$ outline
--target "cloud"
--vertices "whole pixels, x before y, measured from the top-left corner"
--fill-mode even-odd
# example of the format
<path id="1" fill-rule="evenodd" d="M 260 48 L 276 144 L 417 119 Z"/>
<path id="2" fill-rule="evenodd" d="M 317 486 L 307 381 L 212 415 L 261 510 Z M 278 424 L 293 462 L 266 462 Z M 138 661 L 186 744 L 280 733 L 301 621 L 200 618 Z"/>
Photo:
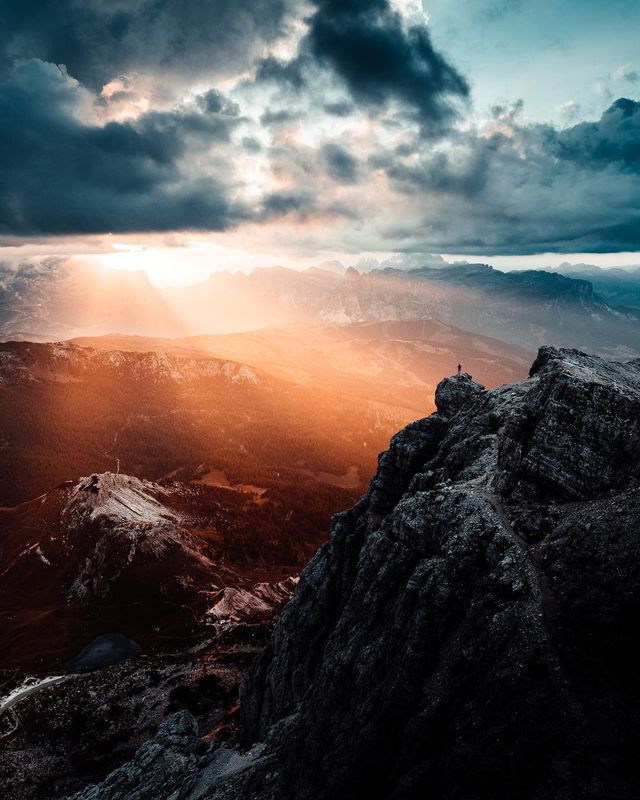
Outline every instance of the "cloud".
<path id="1" fill-rule="evenodd" d="M 404 26 L 401 16 L 384 0 L 356 0 L 346 3 L 336 0 L 315 0 L 316 12 L 310 21 L 310 28 L 305 45 L 319 63 L 330 67 L 346 85 L 355 101 L 368 107 L 383 107 L 391 101 L 397 101 L 413 111 L 419 121 L 427 128 L 438 128 L 455 114 L 452 99 L 468 97 L 469 89 L 465 80 L 433 46 L 426 25 Z"/>
<path id="2" fill-rule="evenodd" d="M 464 133 L 439 151 L 428 150 L 407 159 L 383 153 L 371 159 L 371 167 L 385 173 L 393 190 L 410 198 L 410 211 L 401 222 L 391 222 L 384 235 L 397 240 L 405 250 L 422 249 L 442 252 L 502 254 L 546 252 L 608 252 L 640 249 L 640 102 L 622 98 L 614 102 L 596 122 L 585 122 L 560 130 L 548 125 L 522 123 L 502 118 L 500 127 Z M 394 220 L 403 218 L 396 212 Z"/>
<path id="3" fill-rule="evenodd" d="M 19 65 L 0 84 L 0 232 L 5 236 L 37 236 L 113 232 L 194 230 L 227 231 L 239 225 L 286 226 L 283 221 L 306 223 L 299 235 L 352 251 L 386 250 L 501 254 L 583 250 L 593 252 L 640 249 L 640 103 L 621 97 L 596 120 L 561 128 L 523 121 L 521 104 L 495 108 L 492 120 L 479 129 L 453 130 L 442 140 L 425 139 L 417 129 L 401 131 L 383 139 L 368 125 L 356 136 L 348 118 L 337 118 L 347 133 L 329 138 L 327 132 L 310 140 L 286 132 L 275 117 L 263 120 L 274 134 L 268 142 L 251 135 L 257 123 L 248 120 L 237 103 L 218 91 L 207 92 L 170 111 L 149 111 L 132 120 L 103 123 L 94 118 L 96 97 L 57 66 L 34 60 Z"/>
<path id="4" fill-rule="evenodd" d="M 267 56 L 259 61 L 257 65 L 255 79 L 257 83 L 272 82 L 284 84 L 288 84 L 291 88 L 302 90 L 306 86 L 301 62 L 297 59 L 287 61 L 273 57 L 275 56 Z"/>
<path id="5" fill-rule="evenodd" d="M 237 118 L 220 112 L 181 109 L 170 113 L 150 112 L 136 120 L 99 125 L 84 121 L 91 96 L 62 68 L 35 59 L 19 65 L 0 85 L 0 232 L 21 235 L 193 229 L 225 230 L 246 213 L 232 198 L 232 176 L 216 162 L 215 147 L 226 147 Z M 214 148 L 210 159 L 216 167 L 208 173 L 189 166 L 189 141 Z"/>
<path id="6" fill-rule="evenodd" d="M 161 73 L 167 76 L 185 76 L 190 80 L 197 76 L 232 75 L 250 65 L 266 44 L 277 40 L 285 31 L 289 0 L 209 0 L 205 3 L 200 0 L 4 0 L 0 5 L 0 62 L 8 69 L 16 59 L 34 58 L 67 66 L 68 71 L 85 85 L 97 90 L 113 78 L 133 70 Z"/>
<path id="7" fill-rule="evenodd" d="M 277 110 L 267 108 L 260 117 L 260 122 L 262 126 L 281 125 L 295 121 L 298 117 L 298 115 L 288 110 L 283 109 Z"/>
<path id="8" fill-rule="evenodd" d="M 343 184 L 353 184 L 357 182 L 358 178 L 358 161 L 350 152 L 340 145 L 333 143 L 327 143 L 321 150 L 320 155 L 329 176 L 338 183 Z"/>
<path id="9" fill-rule="evenodd" d="M 242 225 L 253 233 L 273 227 L 273 241 L 317 242 L 336 251 L 389 250 L 493 254 L 640 249 L 640 110 L 636 100 L 616 99 L 597 121 L 577 122 L 581 108 L 568 102 L 562 109 L 566 127 L 530 123 L 525 117 L 522 102 L 494 107 L 491 118 L 479 127 L 468 117 L 460 125 L 457 115 L 470 94 L 467 82 L 434 46 L 416 0 L 310 0 L 294 26 L 290 19 L 293 0 L 225 0 L 172 2 L 153 0 L 40 0 L 34 15 L 35 0 L 8 0 L 0 5 L 0 228 L 4 238 L 158 231 L 227 231 Z M 169 102 L 153 104 L 149 95 L 174 79 L 185 86 Z M 621 67 L 619 80 L 631 81 L 632 68 Z M 501 13 L 505 4 L 497 0 L 490 7 Z M 67 64 L 66 68 L 44 60 L 45 56 Z"/>
<path id="10" fill-rule="evenodd" d="M 631 64 L 626 64 L 617 69 L 612 76 L 613 80 L 620 81 L 626 81 L 632 84 L 640 83 L 640 70 L 633 68 Z"/>
<path id="11" fill-rule="evenodd" d="M 314 197 L 312 193 L 301 189 L 300 190 L 280 191 L 267 194 L 263 199 L 262 204 L 262 219 L 268 219 L 293 214 L 303 219 L 314 211 L 316 207 Z"/>
<path id="12" fill-rule="evenodd" d="M 555 107 L 555 109 L 558 113 L 566 125 L 577 121 L 581 112 L 581 108 L 580 104 L 573 100 L 568 100 Z"/>
<path id="13" fill-rule="evenodd" d="M 347 116 L 354 104 L 368 113 L 381 113 L 395 104 L 422 127 L 423 134 L 438 135 L 453 122 L 458 113 L 457 104 L 469 97 L 469 86 L 464 78 L 433 45 L 426 25 L 418 21 L 415 14 L 402 14 L 387 0 L 312 0 L 313 13 L 308 19 L 308 30 L 300 40 L 297 54 L 288 61 L 268 57 L 259 64 L 256 74 L 256 82 L 277 82 L 313 95 L 318 71 L 328 73 L 349 92 L 352 103 L 342 102 L 324 104 L 327 113 L 339 116 Z"/>
<path id="14" fill-rule="evenodd" d="M 615 165 L 623 172 L 631 172 L 640 173 L 640 103 L 626 98 L 619 98 L 603 114 L 598 122 L 583 122 L 559 132 L 549 140 L 548 146 L 551 151 L 564 161 L 572 161 L 587 169 L 605 169 Z"/>
<path id="15" fill-rule="evenodd" d="M 200 107 L 205 111 L 211 114 L 220 114 L 231 117 L 238 116 L 240 112 L 238 104 L 231 101 L 221 92 L 215 89 L 211 89 L 205 93 L 198 96 L 197 101 Z"/>
<path id="16" fill-rule="evenodd" d="M 345 101 L 337 101 L 335 102 L 325 103 L 323 107 L 324 110 L 327 114 L 339 117 L 349 117 L 354 112 L 355 108 L 352 103 Z"/>

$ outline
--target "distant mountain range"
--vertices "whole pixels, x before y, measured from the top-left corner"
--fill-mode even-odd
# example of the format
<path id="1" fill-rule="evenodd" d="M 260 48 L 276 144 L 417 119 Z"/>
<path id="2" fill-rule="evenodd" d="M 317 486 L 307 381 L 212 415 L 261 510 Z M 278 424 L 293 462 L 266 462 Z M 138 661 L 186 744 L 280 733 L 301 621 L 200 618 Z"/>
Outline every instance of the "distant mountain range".
<path id="1" fill-rule="evenodd" d="M 56 267 L 15 273 L 5 272 L 0 280 L 0 332 L 5 339 L 55 339 L 116 333 L 174 337 L 179 335 L 232 333 L 272 326 L 363 323 L 431 319 L 530 349 L 545 343 L 582 348 L 604 354 L 625 357 L 640 353 L 640 310 L 611 306 L 594 288 L 590 281 L 541 270 L 502 272 L 484 264 L 435 265 L 411 270 L 388 268 L 361 273 L 350 267 L 343 274 L 332 264 L 329 269 L 312 268 L 302 271 L 280 268 L 255 269 L 251 274 L 213 273 L 206 282 L 193 286 L 156 290 L 142 273 L 118 272 L 66 263 Z M 620 297 L 630 306 L 628 292 Z"/>
<path id="2" fill-rule="evenodd" d="M 88 263 L 76 263 L 59 259 L 52 259 L 42 263 L 23 267 L 17 270 L 0 269 L 0 330 L 4 339 L 15 339 L 36 341 L 65 339 L 75 335 L 96 335 L 112 331 L 170 336 L 185 335 L 190 329 L 176 319 L 163 297 L 149 281 L 145 272 L 112 270 Z"/>
<path id="3" fill-rule="evenodd" d="M 609 305 L 640 309 L 640 266 L 625 269 L 621 268 L 609 268 L 605 269 L 594 265 L 584 264 L 572 264 L 565 262 L 554 268 L 545 268 L 550 272 L 560 273 L 565 276 L 589 281 L 593 286 L 595 290 Z"/>
<path id="4" fill-rule="evenodd" d="M 501 272 L 483 264 L 462 264 L 439 268 L 427 267 L 410 271 L 389 269 L 360 273 L 350 267 L 343 275 L 312 269 L 301 272 L 283 269 L 256 270 L 250 275 L 213 274 L 205 284 L 167 291 L 164 295 L 179 319 L 189 319 L 195 329 L 212 332 L 212 327 L 230 320 L 235 330 L 293 322 L 342 324 L 393 320 L 432 319 L 524 347 L 533 348 L 543 343 L 560 344 L 612 353 L 633 354 L 640 348 L 640 314 L 613 309 L 595 292 L 589 282 L 540 271 Z"/>

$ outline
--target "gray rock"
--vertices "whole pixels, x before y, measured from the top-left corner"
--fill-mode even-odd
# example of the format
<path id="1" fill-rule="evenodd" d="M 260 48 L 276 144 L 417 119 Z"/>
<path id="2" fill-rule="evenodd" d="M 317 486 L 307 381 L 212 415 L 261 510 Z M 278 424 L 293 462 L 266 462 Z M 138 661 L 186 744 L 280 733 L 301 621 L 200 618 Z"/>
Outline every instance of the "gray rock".
<path id="1" fill-rule="evenodd" d="M 447 417 L 451 417 L 463 407 L 470 404 L 484 392 L 485 387 L 473 380 L 471 375 L 466 372 L 443 379 L 438 385 L 435 394 L 435 402 L 439 413 Z"/>
<path id="2" fill-rule="evenodd" d="M 168 717 L 158 730 L 154 738 L 144 744 L 136 753 L 135 758 L 113 772 L 102 782 L 94 785 L 75 795 L 69 800 L 177 800 L 182 797 L 188 786 L 195 779 L 196 751 L 200 744 L 195 721 L 186 709 Z"/>
<path id="3" fill-rule="evenodd" d="M 104 634 L 95 639 L 82 649 L 79 655 L 67 662 L 64 668 L 67 673 L 77 672 L 96 669 L 115 664 L 135 657 L 140 653 L 141 649 L 137 643 L 120 634 Z"/>

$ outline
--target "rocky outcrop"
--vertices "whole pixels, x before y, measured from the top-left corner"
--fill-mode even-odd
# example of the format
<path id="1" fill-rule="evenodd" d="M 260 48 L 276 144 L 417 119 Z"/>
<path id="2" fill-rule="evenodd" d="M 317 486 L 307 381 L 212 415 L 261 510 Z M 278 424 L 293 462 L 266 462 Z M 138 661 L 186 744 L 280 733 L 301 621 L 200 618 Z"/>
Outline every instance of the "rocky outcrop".
<path id="1" fill-rule="evenodd" d="M 458 412 L 463 406 L 467 405 L 482 394 L 485 387 L 472 380 L 472 376 L 467 373 L 461 373 L 454 376 L 443 379 L 436 388 L 435 400 L 437 409 L 440 414 L 449 417 Z"/>
<path id="2" fill-rule="evenodd" d="M 631 800 L 640 796 L 636 748 L 640 735 L 640 676 L 635 661 L 636 622 L 640 612 L 640 362 L 614 363 L 573 351 L 542 348 L 526 381 L 485 392 L 467 377 L 448 379 L 438 389 L 438 412 L 396 434 L 365 497 L 353 508 L 335 517 L 329 540 L 307 565 L 266 650 L 260 655 L 241 691 L 241 752 L 214 742 L 176 796 L 184 800 L 329 800 L 407 800 L 414 798 L 445 800 Z"/>
<path id="3" fill-rule="evenodd" d="M 250 589 L 246 589 L 234 587 L 225 587 L 211 598 L 212 604 L 207 613 L 207 623 L 221 627 L 251 624 L 257 624 L 276 619 L 278 613 L 291 596 L 298 582 L 298 578 L 293 576 L 276 583 L 259 583 Z"/>
<path id="4" fill-rule="evenodd" d="M 466 377 L 449 379 L 439 386 L 439 413 L 408 427 L 394 438 L 367 495 L 353 509 L 335 517 L 329 541 L 304 570 L 295 596 L 285 609 L 271 643 L 255 665 L 240 695 L 244 744 L 270 739 L 282 762 L 279 796 L 297 798 L 555 798 L 633 798 L 640 792 L 640 775 L 632 754 L 640 731 L 640 680 L 633 666 L 634 620 L 640 611 L 640 369 L 638 363 L 620 364 L 569 351 L 542 348 L 527 381 L 485 392 Z"/>
<path id="5" fill-rule="evenodd" d="M 80 793 L 73 796 L 73 800 L 151 800 L 170 797 L 177 798 L 181 789 L 192 779 L 196 764 L 196 751 L 200 744 L 195 721 L 188 711 L 181 711 L 168 718 L 160 727 L 155 737 L 146 743 L 138 750 L 134 759 L 109 775 L 104 782 L 92 786 Z"/>

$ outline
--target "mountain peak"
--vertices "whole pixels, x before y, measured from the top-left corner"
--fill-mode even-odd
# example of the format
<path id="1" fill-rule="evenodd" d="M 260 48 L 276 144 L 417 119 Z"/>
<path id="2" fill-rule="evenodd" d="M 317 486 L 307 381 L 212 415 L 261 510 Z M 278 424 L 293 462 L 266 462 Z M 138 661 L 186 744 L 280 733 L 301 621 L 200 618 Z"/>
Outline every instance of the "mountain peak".
<path id="1" fill-rule="evenodd" d="M 469 373 L 462 372 L 441 380 L 436 389 L 435 401 L 438 412 L 443 415 L 449 417 L 458 412 L 460 408 L 472 402 L 485 390 L 484 386 L 474 381 Z"/>
<path id="2" fill-rule="evenodd" d="M 109 519 L 118 522 L 152 525 L 164 524 L 168 522 L 177 522 L 178 518 L 157 500 L 156 495 L 163 490 L 156 484 L 128 475 L 120 473 L 105 472 L 100 474 L 95 473 L 79 480 L 71 490 L 67 510 L 87 517 L 92 520 Z"/>
<path id="3" fill-rule="evenodd" d="M 344 272 L 344 278 L 349 281 L 353 281 L 359 279 L 361 275 L 359 271 L 353 266 L 349 266 Z"/>
<path id="4" fill-rule="evenodd" d="M 608 362 L 577 351 L 542 348 L 529 379 L 485 392 L 466 375 L 449 377 L 439 384 L 439 413 L 410 425 L 395 436 L 367 495 L 351 510 L 335 517 L 330 539 L 303 573 L 296 594 L 284 612 L 269 649 L 259 658 L 241 695 L 245 742 L 266 741 L 276 731 L 284 744 L 282 781 L 296 797 L 324 798 L 449 796 L 452 785 L 460 798 L 523 796 L 533 774 L 554 797 L 615 795 L 620 774 L 598 771 L 596 754 L 605 745 L 615 764 L 636 734 L 638 677 L 627 666 L 633 636 L 628 598 L 635 594 L 640 547 L 636 533 L 640 514 L 640 369 L 633 363 Z M 508 746 L 510 768 L 505 772 L 504 751 L 495 741 Z"/>

